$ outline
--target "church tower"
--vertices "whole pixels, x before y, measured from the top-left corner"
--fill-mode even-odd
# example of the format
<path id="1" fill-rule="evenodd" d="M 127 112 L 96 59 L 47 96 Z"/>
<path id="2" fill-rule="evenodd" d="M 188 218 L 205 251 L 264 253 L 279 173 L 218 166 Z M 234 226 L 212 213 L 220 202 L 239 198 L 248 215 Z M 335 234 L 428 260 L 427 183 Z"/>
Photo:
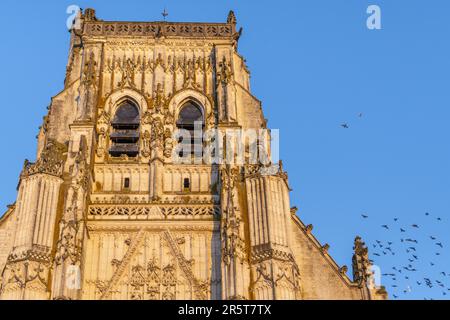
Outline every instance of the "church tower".
<path id="1" fill-rule="evenodd" d="M 92 8 L 80 13 L 72 30 L 64 89 L 53 98 L 39 133 L 36 163 L 25 161 L 19 180 L 17 200 L 0 219 L 0 299 L 74 299 L 106 300 L 121 299 L 146 300 L 218 300 L 385 299 L 387 295 L 383 288 L 375 287 L 366 247 L 360 238 L 356 238 L 352 281 L 347 275 L 347 267 L 338 267 L 328 253 L 329 245 L 321 245 L 312 234 L 312 226 L 304 226 L 290 205 L 288 176 L 280 163 L 273 163 L 270 150 L 271 133 L 267 128 L 260 101 L 251 94 L 248 70 L 244 59 L 238 52 L 239 31 L 234 13 L 230 12 L 225 23 L 118 22 L 99 20 Z M 242 139 L 241 132 L 254 133 L 253 138 Z"/>

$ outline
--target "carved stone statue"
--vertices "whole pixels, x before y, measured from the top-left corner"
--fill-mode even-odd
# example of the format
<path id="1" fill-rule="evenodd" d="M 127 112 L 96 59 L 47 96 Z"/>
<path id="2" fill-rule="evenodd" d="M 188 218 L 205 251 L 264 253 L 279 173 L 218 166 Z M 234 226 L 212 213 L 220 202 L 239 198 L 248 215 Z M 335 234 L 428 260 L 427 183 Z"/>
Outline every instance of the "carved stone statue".
<path id="1" fill-rule="evenodd" d="M 155 110 L 155 112 L 159 114 L 163 112 L 162 111 L 166 104 L 166 100 L 164 96 L 164 90 L 161 84 L 159 82 L 155 91 L 155 95 L 153 101 L 153 106 Z"/>
<path id="2" fill-rule="evenodd" d="M 126 59 L 128 60 L 123 60 L 122 71 L 122 79 L 120 83 L 118 84 L 120 88 L 124 88 L 128 86 L 128 87 L 135 88 L 135 70 L 136 66 L 134 62 L 130 59 Z"/>
<path id="3" fill-rule="evenodd" d="M 98 157 L 102 157 L 105 155 L 106 147 L 106 142 L 107 136 L 106 129 L 103 127 L 101 127 L 98 134 L 98 141 L 97 152 L 96 152 Z"/>
<path id="4" fill-rule="evenodd" d="M 231 64 L 227 61 L 225 57 L 224 56 L 222 62 L 219 63 L 219 66 L 217 74 L 217 85 L 227 85 L 232 79 L 233 73 L 231 68 Z"/>
<path id="5" fill-rule="evenodd" d="M 149 131 L 147 130 L 146 130 L 143 135 L 143 143 L 142 156 L 146 158 L 150 156 L 151 152 L 151 145 L 150 147 L 151 139 L 151 135 Z"/>
<path id="6" fill-rule="evenodd" d="M 91 52 L 88 60 L 85 64 L 83 70 L 83 78 L 82 82 L 88 89 L 92 86 L 96 87 L 97 75 L 97 63 L 95 60 L 95 56 L 94 52 Z"/>
<path id="7" fill-rule="evenodd" d="M 173 145 L 172 131 L 171 133 L 170 129 L 166 128 L 164 135 L 165 139 L 164 148 L 164 155 L 166 158 L 170 158 L 172 157 Z"/>
<path id="8" fill-rule="evenodd" d="M 164 128 L 161 119 L 157 117 L 156 116 L 153 120 L 151 135 L 151 141 L 155 146 L 159 147 L 163 146 L 164 136 Z"/>

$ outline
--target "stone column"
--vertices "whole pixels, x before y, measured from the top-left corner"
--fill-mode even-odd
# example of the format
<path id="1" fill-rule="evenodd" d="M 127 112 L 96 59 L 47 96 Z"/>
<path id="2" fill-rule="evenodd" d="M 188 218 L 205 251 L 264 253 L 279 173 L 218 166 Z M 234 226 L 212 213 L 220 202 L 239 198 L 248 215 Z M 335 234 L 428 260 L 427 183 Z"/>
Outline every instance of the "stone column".
<path id="1" fill-rule="evenodd" d="M 162 120 L 157 117 L 152 121 L 151 136 L 151 149 L 150 172 L 150 198 L 153 200 L 159 200 L 162 195 L 164 155 L 164 128 Z"/>
<path id="2" fill-rule="evenodd" d="M 45 147 L 36 163 L 32 164 L 26 161 L 20 179 L 16 210 L 18 222 L 13 241 L 13 248 L 2 274 L 2 281 L 0 292 L 0 298 L 6 300 L 16 299 L 25 300 L 42 300 L 49 299 L 50 295 L 48 289 L 53 247 L 53 237 L 55 230 L 60 190 L 63 181 L 62 176 L 64 160 L 65 146 L 50 140 Z"/>
<path id="3" fill-rule="evenodd" d="M 270 169 L 266 171 L 260 166 L 247 166 L 245 182 L 246 187 L 251 253 L 252 282 L 251 291 L 255 300 L 293 300 L 299 298 L 299 271 L 290 248 L 290 234 L 289 225 L 290 221 L 289 192 L 287 184 L 287 176 L 277 167 L 277 173 L 273 174 Z"/>

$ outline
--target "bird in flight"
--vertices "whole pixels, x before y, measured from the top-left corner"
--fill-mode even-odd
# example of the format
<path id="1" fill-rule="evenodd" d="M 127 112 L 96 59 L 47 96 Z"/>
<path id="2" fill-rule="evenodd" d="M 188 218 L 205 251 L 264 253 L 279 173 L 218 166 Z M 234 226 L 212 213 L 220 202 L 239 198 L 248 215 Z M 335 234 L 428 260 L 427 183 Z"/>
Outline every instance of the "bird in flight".
<path id="1" fill-rule="evenodd" d="M 386 273 L 381 275 L 385 276 L 389 276 L 394 277 L 395 275 L 396 274 L 392 274 Z"/>
<path id="2" fill-rule="evenodd" d="M 364 214 L 360 215 L 363 216 L 361 217 L 365 219 L 369 218 L 369 216 Z"/>
<path id="3" fill-rule="evenodd" d="M 349 128 L 349 125 L 346 123 L 345 123 L 341 125 L 342 128 L 347 129 Z"/>
<path id="4" fill-rule="evenodd" d="M 433 236 L 430 236 L 431 240 L 436 240 L 437 238 Z"/>
<path id="5" fill-rule="evenodd" d="M 385 228 L 386 230 L 390 230 L 389 229 L 388 225 L 382 225 L 382 228 Z"/>
<path id="6" fill-rule="evenodd" d="M 413 224 L 412 226 L 413 228 L 417 228 L 418 230 L 419 226 L 417 224 Z"/>
<path id="7" fill-rule="evenodd" d="M 403 234 L 404 233 L 407 231 L 401 228 L 400 230 Z"/>
<path id="8" fill-rule="evenodd" d="M 443 244 L 441 243 L 436 243 L 436 245 L 442 248 L 443 248 Z"/>

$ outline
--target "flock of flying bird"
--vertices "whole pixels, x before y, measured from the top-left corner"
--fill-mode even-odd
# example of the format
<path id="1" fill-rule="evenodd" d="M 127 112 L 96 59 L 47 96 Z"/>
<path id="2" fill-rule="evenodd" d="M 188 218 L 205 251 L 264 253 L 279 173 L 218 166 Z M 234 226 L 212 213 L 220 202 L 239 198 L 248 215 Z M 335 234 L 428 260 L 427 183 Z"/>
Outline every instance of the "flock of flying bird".
<path id="1" fill-rule="evenodd" d="M 407 295 L 412 292 L 413 288 L 417 288 L 417 294 L 425 293 L 427 289 L 439 289 L 442 293 L 442 299 L 450 298 L 450 286 L 446 286 L 446 280 L 450 280 L 450 273 L 443 270 L 439 270 L 439 277 L 433 277 L 422 274 L 420 269 L 425 266 L 422 263 L 429 264 L 429 268 L 437 268 L 438 259 L 443 255 L 444 244 L 436 235 L 425 235 L 425 244 L 418 238 L 421 227 L 419 224 L 412 224 L 409 226 L 402 225 L 399 218 L 394 218 L 392 224 L 384 224 L 379 226 L 387 232 L 400 232 L 400 237 L 397 242 L 393 241 L 383 241 L 377 240 L 369 246 L 369 254 L 375 257 L 373 260 L 380 260 L 392 262 L 399 262 L 398 259 L 407 258 L 400 265 L 392 266 L 388 272 L 382 273 L 382 282 L 387 277 L 390 283 L 391 283 L 389 293 L 394 299 L 398 299 L 403 295 Z M 430 261 L 425 261 L 421 259 L 422 249 L 418 246 L 423 244 L 427 245 L 426 252 L 427 257 L 434 256 Z M 441 217 L 434 217 L 429 213 L 425 213 L 427 223 L 434 221 L 436 223 L 442 223 Z M 365 220 L 370 218 L 366 213 L 360 216 Z M 405 285 L 399 284 L 401 282 L 407 284 Z M 389 238 L 389 234 L 384 238 Z M 383 267 L 383 271 L 388 270 Z M 411 234 L 415 234 L 414 238 Z"/>
<path id="2" fill-rule="evenodd" d="M 384 241 L 377 240 L 371 245 L 369 253 L 374 256 L 373 260 L 379 260 L 394 262 L 404 258 L 406 259 L 400 265 L 392 266 L 388 272 L 382 273 L 382 281 L 388 279 L 391 284 L 388 292 L 394 299 L 398 299 L 412 292 L 413 288 L 417 288 L 418 293 L 425 293 L 426 288 L 432 290 L 440 289 L 442 293 L 442 299 L 450 298 L 450 286 L 446 285 L 446 280 L 450 280 L 450 271 L 448 272 L 439 270 L 439 277 L 427 275 L 421 273 L 426 265 L 434 270 L 440 266 L 437 263 L 439 258 L 443 255 L 444 244 L 436 235 L 427 235 L 419 241 L 420 231 L 424 229 L 417 224 L 412 224 L 408 226 L 400 225 L 400 218 L 394 218 L 392 225 L 384 224 L 380 227 L 390 234 L 396 231 L 400 231 L 400 238 L 396 241 Z M 425 217 L 439 223 L 443 222 L 441 217 L 433 217 L 427 212 Z M 426 254 L 422 254 L 420 246 L 424 244 L 428 245 Z M 341 127 L 345 129 L 349 129 L 351 125 L 342 122 Z M 435 257 L 429 261 L 425 261 L 422 255 Z M 367 214 L 362 214 L 362 220 L 370 219 Z M 357 117 L 362 118 L 364 113 L 359 113 Z M 424 297 L 427 301 L 430 298 Z M 389 237 L 388 234 L 385 239 Z"/>
<path id="3" fill-rule="evenodd" d="M 374 260 L 384 260 L 389 257 L 391 262 L 406 256 L 406 260 L 399 266 L 394 266 L 386 273 L 382 273 L 382 279 L 386 277 L 392 282 L 390 293 L 394 299 L 399 299 L 402 295 L 406 295 L 412 292 L 413 288 L 417 286 L 418 291 L 425 293 L 425 289 L 440 289 L 442 292 L 442 298 L 450 298 L 450 287 L 445 284 L 446 280 L 450 280 L 450 272 L 443 271 L 439 271 L 439 278 L 429 276 L 421 274 L 422 263 L 429 264 L 429 268 L 437 269 L 436 260 L 442 257 L 442 251 L 445 245 L 435 235 L 427 235 L 427 257 L 431 254 L 434 258 L 433 261 L 423 261 L 420 256 L 419 240 L 415 237 L 410 236 L 411 232 L 417 235 L 421 228 L 418 224 L 412 224 L 409 226 L 399 226 L 400 218 L 393 218 L 393 225 L 384 224 L 380 226 L 387 232 L 398 230 L 401 235 L 396 244 L 394 241 L 384 241 L 377 240 L 372 244 L 370 252 L 375 257 Z M 442 222 L 442 218 L 438 217 L 433 218 L 429 212 L 425 213 L 426 218 L 433 219 L 438 223 Z M 344 123 L 340 126 L 345 129 L 350 129 L 350 124 Z M 369 219 L 368 214 L 362 214 L 362 219 Z M 363 114 L 359 112 L 358 117 L 362 118 Z M 406 287 L 399 282 L 404 283 L 406 280 Z M 398 243 L 402 247 L 397 247 Z M 393 259 L 396 255 L 397 259 Z"/>

